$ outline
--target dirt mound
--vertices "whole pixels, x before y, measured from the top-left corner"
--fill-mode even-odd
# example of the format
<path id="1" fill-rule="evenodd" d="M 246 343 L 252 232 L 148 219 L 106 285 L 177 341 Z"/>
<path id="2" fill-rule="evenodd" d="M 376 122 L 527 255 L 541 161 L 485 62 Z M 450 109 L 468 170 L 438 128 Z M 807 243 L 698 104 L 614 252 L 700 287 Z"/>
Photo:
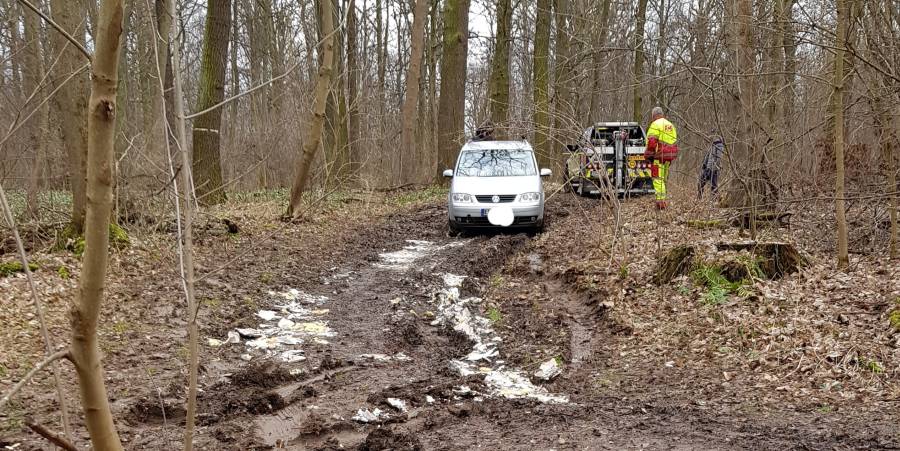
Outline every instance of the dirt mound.
<path id="1" fill-rule="evenodd" d="M 396 348 L 400 350 L 422 345 L 424 341 L 423 334 L 416 320 L 409 317 L 404 317 L 395 325 L 395 330 L 391 331 L 391 340 Z"/>
<path id="2" fill-rule="evenodd" d="M 203 414 L 198 417 L 198 423 L 207 425 L 217 423 L 225 419 L 246 414 L 267 414 L 279 411 L 289 404 L 282 396 L 269 390 L 294 380 L 296 378 L 279 365 L 271 362 L 252 364 L 233 374 L 228 381 L 219 382 L 206 389 L 198 398 L 199 410 Z"/>
<path id="3" fill-rule="evenodd" d="M 243 369 L 233 374 L 230 378 L 231 386 L 236 387 L 256 387 L 266 389 L 273 388 L 287 382 L 293 381 L 294 377 L 285 369 L 279 365 L 271 362 L 258 362 L 249 365 Z"/>
<path id="4" fill-rule="evenodd" d="M 147 397 L 143 397 L 131 406 L 126 415 L 126 421 L 132 424 L 159 424 L 170 421 L 180 421 L 184 419 L 186 415 L 185 409 L 183 405 L 180 401 Z"/>
<path id="5" fill-rule="evenodd" d="M 424 449 L 416 436 L 408 432 L 391 430 L 386 428 L 380 428 L 372 431 L 358 448 L 359 451 L 385 451 L 389 450 L 394 451 L 420 451 Z"/>

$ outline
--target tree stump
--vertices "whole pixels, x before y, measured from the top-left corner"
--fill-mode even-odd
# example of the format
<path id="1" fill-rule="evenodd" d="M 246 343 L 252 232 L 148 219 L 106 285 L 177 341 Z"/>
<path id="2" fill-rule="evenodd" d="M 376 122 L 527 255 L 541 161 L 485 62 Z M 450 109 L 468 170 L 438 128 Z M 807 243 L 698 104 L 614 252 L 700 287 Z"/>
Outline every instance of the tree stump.
<path id="1" fill-rule="evenodd" d="M 716 245 L 718 251 L 740 251 L 747 250 L 760 259 L 759 262 L 760 269 L 765 276 L 770 279 L 776 279 L 795 272 L 808 264 L 807 259 L 797 250 L 793 244 L 787 243 L 772 242 L 768 243 L 748 242 L 740 242 L 736 243 L 720 243 Z"/>
<path id="2" fill-rule="evenodd" d="M 693 260 L 696 251 L 693 246 L 685 245 L 680 245 L 670 250 L 663 257 L 658 260 L 657 267 L 654 272 L 654 281 L 659 285 L 667 284 L 673 279 L 678 276 L 688 274 L 692 268 Z"/>

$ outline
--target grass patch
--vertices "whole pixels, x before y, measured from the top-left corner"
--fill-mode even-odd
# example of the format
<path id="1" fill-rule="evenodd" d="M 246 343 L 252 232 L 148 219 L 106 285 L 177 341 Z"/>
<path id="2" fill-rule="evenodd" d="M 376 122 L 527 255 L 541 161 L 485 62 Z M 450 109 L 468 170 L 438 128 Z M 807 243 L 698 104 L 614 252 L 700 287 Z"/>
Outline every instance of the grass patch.
<path id="1" fill-rule="evenodd" d="M 487 318 L 493 323 L 496 324 L 500 323 L 502 320 L 502 315 L 500 311 L 497 307 L 489 307 L 486 313 Z"/>
<path id="2" fill-rule="evenodd" d="M 285 187 L 280 189 L 232 192 L 228 193 L 228 199 L 229 203 L 235 203 L 239 204 L 265 202 L 277 202 L 286 204 L 288 199 L 288 191 Z"/>
<path id="3" fill-rule="evenodd" d="M 876 360 L 866 359 L 865 358 L 860 361 L 862 367 L 867 370 L 875 374 L 881 374 L 885 371 L 883 366 L 880 362 Z"/>
<path id="4" fill-rule="evenodd" d="M 437 185 L 432 185 L 420 190 L 411 191 L 402 193 L 390 200 L 398 206 L 405 206 L 413 204 L 435 201 L 445 198 L 449 192 L 448 188 Z"/>
<path id="5" fill-rule="evenodd" d="M 732 282 L 723 274 L 723 269 L 719 266 L 710 264 L 702 263 L 691 273 L 691 277 L 695 284 L 706 287 L 707 291 L 701 296 L 701 302 L 706 305 L 717 305 L 726 302 L 729 294 L 737 293 L 738 289 L 743 285 L 742 281 Z"/>
<path id="6" fill-rule="evenodd" d="M 20 401 L 10 400 L 4 409 L 4 417 L 0 417 L 0 432 L 7 433 L 19 432 L 24 426 L 24 422 L 26 414 L 23 404 Z"/>
<path id="7" fill-rule="evenodd" d="M 24 272 L 24 267 L 21 262 L 15 261 L 9 261 L 11 262 L 0 263 L 0 276 L 5 277 L 11 276 L 12 274 Z M 29 262 L 29 269 L 32 271 L 36 271 L 40 266 L 33 262 Z"/>

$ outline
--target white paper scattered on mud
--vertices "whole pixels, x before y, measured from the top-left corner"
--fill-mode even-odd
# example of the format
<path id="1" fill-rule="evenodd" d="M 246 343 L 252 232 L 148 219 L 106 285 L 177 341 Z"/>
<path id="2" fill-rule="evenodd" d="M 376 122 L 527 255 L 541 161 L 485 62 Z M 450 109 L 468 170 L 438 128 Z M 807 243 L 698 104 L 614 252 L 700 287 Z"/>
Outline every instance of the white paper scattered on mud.
<path id="1" fill-rule="evenodd" d="M 352 417 L 353 420 L 362 423 L 370 423 L 375 422 L 385 417 L 386 415 L 384 412 L 377 408 L 373 410 L 363 409 L 359 409 L 357 413 Z"/>
<path id="2" fill-rule="evenodd" d="M 407 410 L 406 402 L 400 399 L 396 398 L 387 398 L 387 403 L 400 412 L 404 414 Z"/>
<path id="3" fill-rule="evenodd" d="M 407 240 L 407 245 L 401 250 L 379 254 L 382 263 L 375 263 L 378 267 L 401 271 L 410 268 L 412 264 L 426 256 L 447 248 L 459 246 L 464 243 L 460 241 L 452 242 L 448 244 L 440 245 L 424 240 Z"/>
<path id="4" fill-rule="evenodd" d="M 510 398 L 530 398 L 546 403 L 568 403 L 568 398 L 563 395 L 551 394 L 544 388 L 533 384 L 521 371 L 506 368 L 501 361 L 495 360 L 499 355 L 498 345 L 502 340 L 493 329 L 489 320 L 476 314 L 477 309 L 470 307 L 479 305 L 482 299 L 474 298 L 460 299 L 459 288 L 465 277 L 451 274 L 444 274 L 442 278 L 445 286 L 435 294 L 438 311 L 434 325 L 445 325 L 467 336 L 473 344 L 473 350 L 462 360 L 452 360 L 449 365 L 462 376 L 477 374 L 484 374 L 486 383 L 492 395 Z"/>
<path id="5" fill-rule="evenodd" d="M 328 313 L 328 309 L 318 307 L 328 301 L 327 297 L 306 293 L 293 288 L 283 292 L 269 292 L 273 305 L 267 309 L 262 309 L 255 314 L 265 322 L 256 328 L 241 328 L 228 332 L 228 339 L 225 343 L 239 343 L 241 337 L 246 338 L 245 345 L 249 350 L 259 351 L 267 357 L 273 357 L 287 363 L 299 362 L 305 360 L 304 351 L 300 346 L 307 340 L 320 344 L 329 344 L 325 338 L 337 336 L 329 327 L 327 321 L 318 318 Z"/>

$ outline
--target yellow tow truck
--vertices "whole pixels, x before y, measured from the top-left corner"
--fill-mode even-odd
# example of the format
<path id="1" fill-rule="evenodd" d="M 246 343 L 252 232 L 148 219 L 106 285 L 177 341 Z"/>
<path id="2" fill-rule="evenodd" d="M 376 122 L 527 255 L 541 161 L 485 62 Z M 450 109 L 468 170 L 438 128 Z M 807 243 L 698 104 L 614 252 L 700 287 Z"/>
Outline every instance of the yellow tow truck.
<path id="1" fill-rule="evenodd" d="M 564 174 L 567 188 L 577 195 L 594 194 L 611 191 L 621 196 L 653 193 L 650 163 L 643 158 L 646 145 L 646 136 L 642 127 L 637 122 L 599 122 L 585 129 L 577 144 L 568 144 L 565 149 L 569 154 L 566 162 Z"/>

